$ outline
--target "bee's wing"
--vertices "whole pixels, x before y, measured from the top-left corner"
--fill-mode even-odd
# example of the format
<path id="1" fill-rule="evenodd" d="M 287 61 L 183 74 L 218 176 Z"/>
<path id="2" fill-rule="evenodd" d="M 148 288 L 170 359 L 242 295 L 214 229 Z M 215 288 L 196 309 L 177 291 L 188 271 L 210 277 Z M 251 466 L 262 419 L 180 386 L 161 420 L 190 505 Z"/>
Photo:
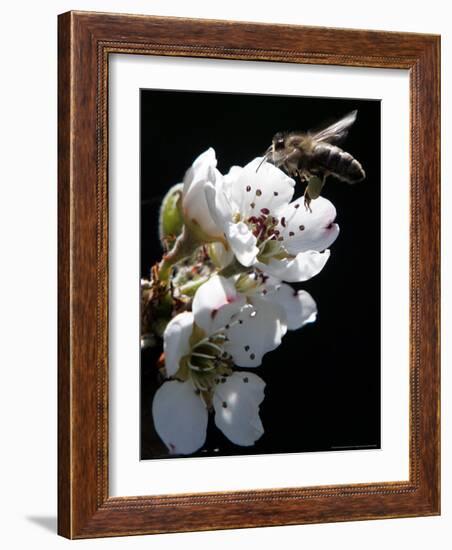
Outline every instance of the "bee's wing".
<path id="1" fill-rule="evenodd" d="M 337 142 L 343 140 L 347 136 L 349 128 L 352 126 L 356 119 L 357 114 L 357 110 L 354 110 L 338 121 L 324 129 L 318 131 L 311 134 L 312 139 L 318 141 L 325 141 L 331 143 Z"/>

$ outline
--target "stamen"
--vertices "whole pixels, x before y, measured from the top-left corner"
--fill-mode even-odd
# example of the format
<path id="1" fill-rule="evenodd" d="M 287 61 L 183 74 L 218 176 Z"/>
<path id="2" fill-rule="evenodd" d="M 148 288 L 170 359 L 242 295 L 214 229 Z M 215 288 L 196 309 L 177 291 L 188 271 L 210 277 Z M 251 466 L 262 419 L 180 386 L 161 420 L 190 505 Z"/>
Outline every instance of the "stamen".
<path id="1" fill-rule="evenodd" d="M 214 356 L 207 354 L 196 352 L 193 351 L 191 355 L 194 356 L 207 359 L 211 359 L 212 360 L 216 358 L 216 356 Z"/>
<path id="2" fill-rule="evenodd" d="M 198 342 L 197 343 L 195 347 L 199 347 L 206 343 L 210 343 L 210 336 L 204 338 Z M 219 334 L 218 336 L 220 336 Z"/>
<path id="3" fill-rule="evenodd" d="M 193 370 L 199 372 L 203 370 L 201 368 L 196 366 L 191 363 L 191 361 L 188 361 L 188 364 L 189 368 Z"/>
<path id="4" fill-rule="evenodd" d="M 194 380 L 193 382 L 195 383 L 197 388 L 198 388 L 202 391 L 208 391 L 208 388 L 202 384 L 199 380 Z"/>
<path id="5" fill-rule="evenodd" d="M 271 295 L 278 291 L 281 287 L 280 285 L 276 286 L 275 288 L 275 286 L 268 288 L 263 288 L 261 292 L 262 295 L 270 296 Z M 263 280 L 262 285 L 266 283 Z M 248 351 L 247 349 L 246 351 Z"/>
<path id="6" fill-rule="evenodd" d="M 268 241 L 276 239 L 275 238 L 275 234 L 277 233 L 272 233 L 270 236 L 260 243 L 259 244 L 259 249 L 262 251 L 264 249 L 265 245 Z"/>
<path id="7" fill-rule="evenodd" d="M 211 366 L 199 367 L 192 364 L 191 361 L 188 361 L 188 367 L 192 370 L 198 372 L 207 372 L 211 371 L 215 369 L 215 366 L 213 365 Z"/>
<path id="8" fill-rule="evenodd" d="M 223 351 L 223 349 L 219 346 L 213 343 L 214 342 L 210 342 L 207 344 L 210 348 L 211 347 L 217 351 L 217 352 L 221 354 Z M 221 336 L 223 336 L 222 334 Z"/>
<path id="9" fill-rule="evenodd" d="M 216 365 L 210 365 L 212 366 L 207 366 L 202 369 L 204 372 L 208 372 L 213 371 L 216 367 Z"/>
<path id="10" fill-rule="evenodd" d="M 297 214 L 296 210 L 299 206 L 298 202 L 295 206 L 295 207 L 288 219 L 289 220 L 286 220 L 287 225 L 290 225 L 290 223 L 296 215 Z"/>
<path id="11" fill-rule="evenodd" d="M 265 232 L 265 225 L 262 225 L 262 226 L 259 231 L 259 232 L 256 236 L 257 240 L 259 241 L 262 236 Z"/>

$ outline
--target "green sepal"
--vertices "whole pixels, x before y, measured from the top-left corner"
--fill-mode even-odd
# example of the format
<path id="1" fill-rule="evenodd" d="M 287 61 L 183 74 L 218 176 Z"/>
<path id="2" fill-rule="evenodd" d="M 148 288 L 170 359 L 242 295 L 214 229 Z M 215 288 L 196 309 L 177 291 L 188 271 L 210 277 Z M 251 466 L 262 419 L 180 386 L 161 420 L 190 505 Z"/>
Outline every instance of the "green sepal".
<path id="1" fill-rule="evenodd" d="M 158 336 L 162 338 L 167 325 L 171 321 L 173 308 L 173 302 L 170 293 L 166 292 L 165 294 L 161 296 L 159 300 L 154 307 L 153 315 L 154 319 L 153 327 L 154 331 Z"/>
<path id="2" fill-rule="evenodd" d="M 193 326 L 193 330 L 189 340 L 190 346 L 193 348 L 195 345 L 206 337 L 206 334 L 204 330 L 194 323 Z"/>

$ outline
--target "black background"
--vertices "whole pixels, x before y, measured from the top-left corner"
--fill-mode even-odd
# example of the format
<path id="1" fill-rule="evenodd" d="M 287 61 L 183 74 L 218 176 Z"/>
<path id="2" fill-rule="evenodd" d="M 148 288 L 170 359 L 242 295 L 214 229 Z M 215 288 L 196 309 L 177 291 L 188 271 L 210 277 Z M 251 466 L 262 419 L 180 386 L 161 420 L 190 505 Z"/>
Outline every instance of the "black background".
<path id="1" fill-rule="evenodd" d="M 207 456 L 332 450 L 340 448 L 380 448 L 380 101 L 368 100 L 141 90 L 141 275 L 148 278 L 150 266 L 160 259 L 162 252 L 158 239 L 157 221 L 160 202 L 169 187 L 181 181 L 186 170 L 197 156 L 209 147 L 215 148 L 220 172 L 226 173 L 232 165 L 244 165 L 265 151 L 277 131 L 319 128 L 335 121 L 354 109 L 358 109 L 358 117 L 342 147 L 361 162 L 367 174 L 366 180 L 353 186 L 329 177 L 322 194 L 334 203 L 341 234 L 331 248 L 331 256 L 322 273 L 297 287 L 310 291 L 318 306 L 318 317 L 315 323 L 285 335 L 281 347 L 265 356 L 262 366 L 252 370 L 264 379 L 267 384 L 260 414 L 266 432 L 252 448 L 233 445 L 215 426 L 211 414 L 206 444 L 195 456 Z M 141 371 L 141 459 L 167 457 L 166 449 L 154 431 L 151 412 L 153 395 L 158 386 L 155 363 L 161 349 L 142 352 Z M 296 196 L 304 191 L 298 183 Z"/>

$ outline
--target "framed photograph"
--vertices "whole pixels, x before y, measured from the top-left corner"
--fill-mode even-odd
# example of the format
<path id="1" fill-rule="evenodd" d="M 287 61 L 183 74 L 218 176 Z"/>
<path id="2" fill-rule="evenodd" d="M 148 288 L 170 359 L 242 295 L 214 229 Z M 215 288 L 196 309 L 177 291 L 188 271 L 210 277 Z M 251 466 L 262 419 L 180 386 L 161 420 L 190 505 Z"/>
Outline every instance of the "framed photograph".
<path id="1" fill-rule="evenodd" d="M 439 411 L 439 36 L 82 12 L 70 12 L 59 16 L 59 534 L 77 538 L 432 515 L 440 512 Z"/>
<path id="2" fill-rule="evenodd" d="M 141 240 L 142 319 L 141 390 L 141 459 L 267 454 L 380 448 L 380 281 L 380 100 L 142 89 L 140 100 L 141 134 Z M 306 176 L 310 183 L 287 177 L 291 165 L 277 167 L 261 155 L 279 128 L 314 127 L 325 120 L 333 121 L 324 140 L 319 139 Z M 161 258 L 177 245 L 169 221 L 174 214 L 179 221 L 179 206 L 174 213 L 173 198 L 180 203 L 180 215 L 213 233 L 213 244 L 207 233 L 173 267 L 170 278 L 174 303 L 167 313 L 161 312 L 162 302 L 155 285 Z M 197 317 L 204 333 L 187 366 L 188 385 L 162 381 L 168 379 L 168 364 L 159 370 L 159 360 L 165 344 L 165 360 L 177 344 L 171 342 L 172 331 L 184 318 L 192 320 L 187 311 Z M 218 188 L 230 167 L 236 165 L 225 177 L 232 177 L 231 191 L 241 195 L 229 197 L 235 216 L 242 210 L 239 223 L 224 226 L 214 221 L 216 205 L 211 213 L 203 194 L 212 182 Z M 191 404 L 202 411 L 202 427 L 192 423 L 197 414 L 182 414 L 174 403 L 174 435 L 167 411 L 160 412 L 160 399 L 169 404 L 171 392 L 195 386 L 204 402 L 198 407 L 199 398 Z M 263 391 L 248 414 L 240 408 L 236 418 L 228 402 L 237 391 L 234 380 L 244 379 L 243 390 L 249 390 L 253 381 Z M 315 133 L 295 133 L 280 138 L 282 155 L 306 156 L 303 140 L 316 140 Z M 323 175 L 322 153 L 335 167 L 336 180 L 315 200 L 308 194 Z M 244 232 L 252 257 L 251 263 L 237 246 L 235 233 L 239 227 Z M 332 143 L 351 127 L 346 143 L 360 161 Z M 282 257 L 287 245 L 300 263 L 300 272 Z M 223 309 L 221 295 L 228 298 L 227 319 L 219 317 Z M 297 140 L 292 154 L 283 141 Z M 215 420 L 207 425 L 206 402 Z M 198 315 L 211 317 L 215 323 L 206 325 Z M 328 255 L 338 253 L 339 243 L 343 252 L 335 262 Z M 191 239 L 187 228 L 177 243 Z M 176 360 L 177 378 L 185 377 Z M 341 222 L 341 237 L 336 217 L 338 211 Z M 202 182 L 201 194 L 193 190 Z M 344 342 L 354 342 L 353 352 Z M 180 417 L 188 422 L 181 430 Z M 304 271 L 314 261 L 313 271 Z M 168 189 L 167 181 L 177 184 Z M 180 180 L 188 187 L 184 193 Z"/>

